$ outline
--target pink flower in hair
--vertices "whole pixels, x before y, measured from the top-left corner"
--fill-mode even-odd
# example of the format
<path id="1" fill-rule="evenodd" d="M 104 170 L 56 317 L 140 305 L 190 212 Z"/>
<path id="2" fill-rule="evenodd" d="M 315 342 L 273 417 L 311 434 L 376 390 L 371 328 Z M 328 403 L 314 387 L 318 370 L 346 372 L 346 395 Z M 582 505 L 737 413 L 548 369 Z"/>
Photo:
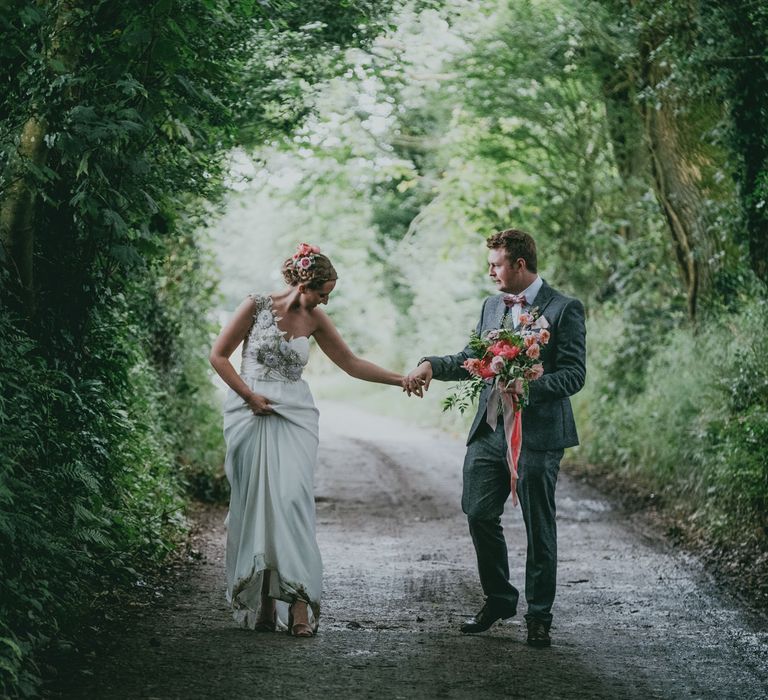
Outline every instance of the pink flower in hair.
<path id="1" fill-rule="evenodd" d="M 314 253 L 320 253 L 320 247 L 306 243 L 300 243 L 297 249 L 296 256 L 301 257 L 307 256 Z"/>
<path id="2" fill-rule="evenodd" d="M 301 257 L 298 262 L 298 264 L 302 269 L 306 270 L 310 268 L 312 264 L 312 262 L 311 258 L 307 257 Z"/>

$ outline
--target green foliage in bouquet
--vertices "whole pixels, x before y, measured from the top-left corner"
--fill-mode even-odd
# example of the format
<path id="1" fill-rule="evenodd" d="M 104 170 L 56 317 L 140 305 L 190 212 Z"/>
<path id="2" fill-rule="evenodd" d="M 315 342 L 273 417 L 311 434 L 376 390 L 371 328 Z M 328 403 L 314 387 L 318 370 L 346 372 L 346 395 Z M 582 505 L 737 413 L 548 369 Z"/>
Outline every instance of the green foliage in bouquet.
<path id="1" fill-rule="evenodd" d="M 533 327 L 538 318 L 535 308 L 531 313 L 522 314 L 520 329 L 512 330 L 504 328 L 488 330 L 481 334 L 472 333 L 465 351 L 468 357 L 463 364 L 469 379 L 460 382 L 443 401 L 443 412 L 455 407 L 462 415 L 487 386 L 506 388 L 512 382 L 521 381 L 522 394 L 515 402 L 519 409 L 527 405 L 529 393 L 529 383 L 543 375 L 543 365 L 538 362 L 540 347 L 549 341 L 549 330 Z M 502 413 L 502 405 L 500 401 L 498 408 Z M 532 354 L 526 353 L 527 348 Z"/>
<path id="2" fill-rule="evenodd" d="M 457 383 L 451 392 L 446 395 L 441 404 L 443 412 L 455 409 L 462 415 L 476 403 L 483 388 L 483 384 L 475 381 L 464 380 Z M 486 345 L 482 340 L 479 334 L 473 331 L 467 346 L 472 357 L 478 357 L 485 353 Z"/>

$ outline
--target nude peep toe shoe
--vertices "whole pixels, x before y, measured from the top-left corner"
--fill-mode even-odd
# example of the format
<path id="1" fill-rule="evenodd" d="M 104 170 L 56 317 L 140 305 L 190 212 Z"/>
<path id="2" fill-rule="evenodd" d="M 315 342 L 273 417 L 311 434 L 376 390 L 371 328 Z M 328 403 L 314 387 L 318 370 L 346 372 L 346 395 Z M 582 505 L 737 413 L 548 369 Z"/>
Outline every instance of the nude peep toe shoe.
<path id="1" fill-rule="evenodd" d="M 313 626 L 308 623 L 300 622 L 294 623 L 293 618 L 293 613 L 292 608 L 289 608 L 288 621 L 288 631 L 291 636 L 305 638 L 313 637 L 317 631 L 318 625 L 316 624 Z"/>

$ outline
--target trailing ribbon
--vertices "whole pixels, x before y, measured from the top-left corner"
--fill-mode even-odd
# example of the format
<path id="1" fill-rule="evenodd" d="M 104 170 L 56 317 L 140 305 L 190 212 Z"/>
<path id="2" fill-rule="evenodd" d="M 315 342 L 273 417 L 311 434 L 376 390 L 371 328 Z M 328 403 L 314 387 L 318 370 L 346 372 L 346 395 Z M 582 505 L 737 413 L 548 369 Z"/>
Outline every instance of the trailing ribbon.
<path id="1" fill-rule="evenodd" d="M 501 399 L 505 438 L 507 445 L 507 460 L 510 471 L 512 500 L 515 507 L 519 504 L 516 489 L 518 478 L 518 464 L 522 446 L 522 412 L 514 395 L 500 391 L 494 386 L 488 399 L 486 421 L 492 430 L 496 430 L 499 404 Z"/>

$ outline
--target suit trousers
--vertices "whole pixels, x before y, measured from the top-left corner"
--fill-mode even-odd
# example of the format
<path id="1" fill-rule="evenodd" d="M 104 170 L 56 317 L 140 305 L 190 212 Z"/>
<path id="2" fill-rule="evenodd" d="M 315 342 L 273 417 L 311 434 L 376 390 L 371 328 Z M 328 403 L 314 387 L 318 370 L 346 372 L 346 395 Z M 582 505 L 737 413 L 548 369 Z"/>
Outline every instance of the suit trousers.
<path id="1" fill-rule="evenodd" d="M 482 425 L 468 446 L 463 468 L 462 508 L 468 519 L 469 528 L 475 549 L 481 586 L 491 608 L 507 615 L 516 612 L 519 593 L 509 580 L 508 552 L 501 524 L 501 516 L 510 493 L 510 474 L 506 456 L 507 449 L 502 420 L 494 431 L 486 424 Z M 557 477 L 564 450 L 538 451 L 523 446 L 518 465 L 519 478 L 517 489 L 527 536 L 525 595 L 528 608 L 526 620 L 537 619 L 550 626 L 552 618 L 551 610 L 556 593 L 557 545 L 555 494 Z"/>

